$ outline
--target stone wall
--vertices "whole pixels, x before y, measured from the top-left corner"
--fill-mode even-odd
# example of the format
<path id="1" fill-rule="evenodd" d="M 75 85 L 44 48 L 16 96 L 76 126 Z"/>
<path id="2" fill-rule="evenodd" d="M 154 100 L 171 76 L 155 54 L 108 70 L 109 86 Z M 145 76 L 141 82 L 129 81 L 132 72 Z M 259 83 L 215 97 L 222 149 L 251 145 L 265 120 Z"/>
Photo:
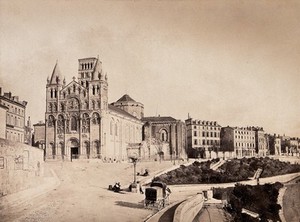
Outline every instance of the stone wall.
<path id="1" fill-rule="evenodd" d="M 4 195 L 10 194 L 36 186 L 42 183 L 44 171 L 43 150 L 24 144 L 3 139 L 0 138 L 0 197 Z"/>
<path id="2" fill-rule="evenodd" d="M 202 194 L 198 194 L 186 200 L 178 206 L 174 214 L 173 222 L 180 222 L 184 221 L 187 222 L 191 222 L 193 221 L 195 217 L 202 208 L 203 207 L 204 199 Z"/>

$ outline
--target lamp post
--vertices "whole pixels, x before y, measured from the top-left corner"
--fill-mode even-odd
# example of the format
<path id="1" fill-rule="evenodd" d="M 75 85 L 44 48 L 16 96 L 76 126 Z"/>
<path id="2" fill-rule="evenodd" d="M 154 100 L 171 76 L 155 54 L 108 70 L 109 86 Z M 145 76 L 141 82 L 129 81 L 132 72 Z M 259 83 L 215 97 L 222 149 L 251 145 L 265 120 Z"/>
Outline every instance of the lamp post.
<path id="1" fill-rule="evenodd" d="M 136 165 L 138 158 L 136 157 L 130 157 L 131 160 L 133 164 L 134 168 L 134 182 L 132 183 L 136 184 Z"/>

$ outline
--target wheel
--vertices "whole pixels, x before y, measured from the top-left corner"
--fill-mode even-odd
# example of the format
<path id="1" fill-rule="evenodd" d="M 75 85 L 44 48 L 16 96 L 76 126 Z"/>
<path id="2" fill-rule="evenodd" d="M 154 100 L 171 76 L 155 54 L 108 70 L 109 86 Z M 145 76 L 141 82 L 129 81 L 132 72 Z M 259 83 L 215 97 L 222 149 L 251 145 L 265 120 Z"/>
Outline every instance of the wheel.
<path id="1" fill-rule="evenodd" d="M 164 201 L 163 200 L 159 200 L 158 203 L 158 210 L 161 210 L 164 206 Z"/>

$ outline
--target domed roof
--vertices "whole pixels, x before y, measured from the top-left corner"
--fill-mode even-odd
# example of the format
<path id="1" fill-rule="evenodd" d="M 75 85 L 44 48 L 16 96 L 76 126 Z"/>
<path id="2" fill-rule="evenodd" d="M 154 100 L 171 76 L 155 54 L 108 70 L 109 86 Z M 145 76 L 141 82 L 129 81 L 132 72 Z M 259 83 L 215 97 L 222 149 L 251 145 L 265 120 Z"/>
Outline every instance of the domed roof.
<path id="1" fill-rule="evenodd" d="M 129 95 L 126 94 L 124 95 L 118 100 L 116 101 L 119 102 L 136 102 L 136 101 L 132 99 Z"/>

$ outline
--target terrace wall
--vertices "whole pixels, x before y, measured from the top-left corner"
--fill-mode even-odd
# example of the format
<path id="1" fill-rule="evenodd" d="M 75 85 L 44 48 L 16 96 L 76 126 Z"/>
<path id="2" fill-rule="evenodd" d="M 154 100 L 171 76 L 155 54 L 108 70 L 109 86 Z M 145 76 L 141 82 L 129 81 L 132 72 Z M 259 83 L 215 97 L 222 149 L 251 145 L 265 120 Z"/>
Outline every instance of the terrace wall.
<path id="1" fill-rule="evenodd" d="M 0 138 L 0 197 L 9 194 L 13 193 L 33 187 L 38 185 L 43 182 L 44 167 L 43 154 L 43 150 L 24 144 L 3 139 Z"/>

